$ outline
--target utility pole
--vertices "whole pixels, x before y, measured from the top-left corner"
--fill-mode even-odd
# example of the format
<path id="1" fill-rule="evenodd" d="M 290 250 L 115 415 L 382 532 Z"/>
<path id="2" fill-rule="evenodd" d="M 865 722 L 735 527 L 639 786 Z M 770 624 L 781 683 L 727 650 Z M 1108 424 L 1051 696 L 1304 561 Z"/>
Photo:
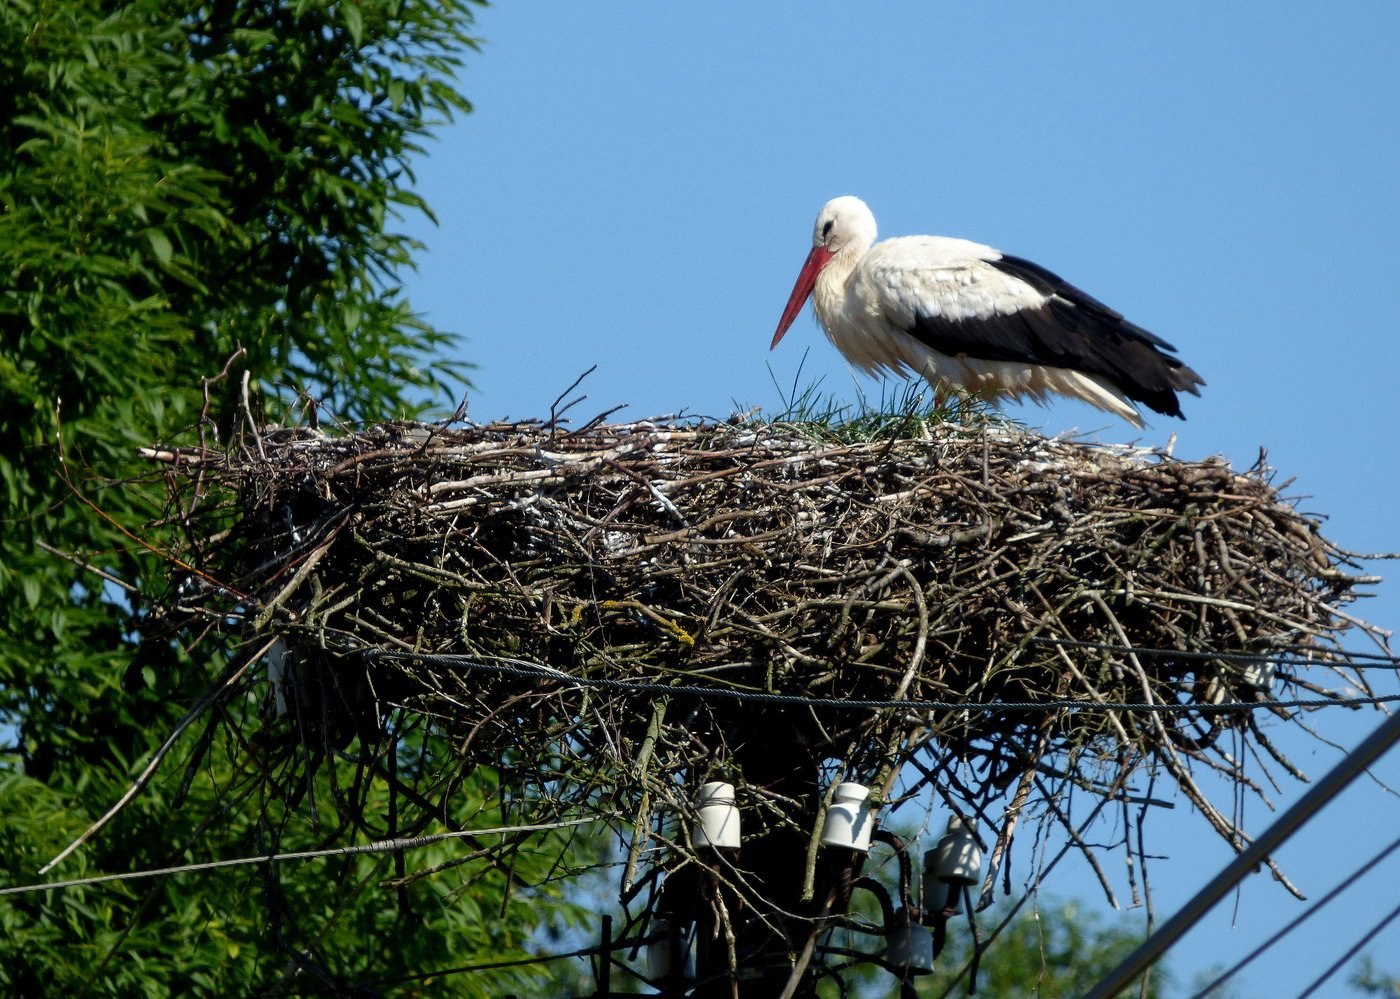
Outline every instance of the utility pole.
<path id="1" fill-rule="evenodd" d="M 819 878 L 814 901 L 803 902 L 802 894 L 810 829 L 817 820 L 818 758 L 797 732 L 774 722 L 785 716 L 776 714 L 766 719 L 766 739 L 754 740 L 751 733 L 765 729 L 752 720 L 747 732 L 730 741 L 746 784 L 767 789 L 775 798 L 811 802 L 810 808 L 789 817 L 791 821 L 759 830 L 746 827 L 743 847 L 732 859 L 748 887 L 773 906 L 762 920 L 725 881 L 733 881 L 722 860 L 715 861 L 719 876 L 702 875 L 695 883 L 702 897 L 696 898 L 696 999 L 773 999 L 782 994 L 792 972 L 792 955 L 811 930 L 805 917 L 815 916 L 828 887 Z M 728 918 L 738 969 L 730 974 L 730 944 L 716 914 L 721 903 Z M 813 975 L 806 975 L 793 996 L 797 999 L 814 995 Z"/>

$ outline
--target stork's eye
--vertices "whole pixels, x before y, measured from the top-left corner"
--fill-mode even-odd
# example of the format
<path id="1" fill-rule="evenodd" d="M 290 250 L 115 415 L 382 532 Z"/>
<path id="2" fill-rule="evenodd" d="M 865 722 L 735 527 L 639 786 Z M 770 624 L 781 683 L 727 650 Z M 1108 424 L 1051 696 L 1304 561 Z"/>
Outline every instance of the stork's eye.
<path id="1" fill-rule="evenodd" d="M 822 227 L 822 237 L 824 241 L 829 237 L 834 224 L 834 219 L 828 219 Z"/>

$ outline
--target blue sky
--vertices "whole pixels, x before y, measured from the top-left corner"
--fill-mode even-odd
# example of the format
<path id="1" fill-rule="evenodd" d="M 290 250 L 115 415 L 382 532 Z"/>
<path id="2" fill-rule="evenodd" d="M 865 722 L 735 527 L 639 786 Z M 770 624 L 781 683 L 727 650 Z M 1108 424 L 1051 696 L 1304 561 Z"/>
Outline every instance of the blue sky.
<path id="1" fill-rule="evenodd" d="M 769 4 L 500 4 L 479 14 L 482 53 L 470 57 L 460 79 L 477 110 L 445 130 L 417 166 L 419 185 L 441 224 L 405 223 L 430 246 L 406 293 L 435 324 L 465 335 L 464 357 L 477 364 L 471 418 L 536 417 L 590 365 L 581 419 L 624 402 L 635 419 L 680 411 L 722 417 L 741 407 L 782 408 L 775 385 L 822 378 L 821 390 L 846 400 L 879 387 L 852 374 L 806 313 L 774 353 L 767 347 L 823 202 L 853 193 L 870 203 L 885 235 L 932 233 L 972 238 L 1047 266 L 1173 343 L 1208 382 L 1201 399 L 1186 399 L 1187 422 L 1155 418 L 1144 432 L 1074 402 L 1011 410 L 1048 434 L 1076 430 L 1096 439 L 1164 444 L 1174 432 L 1180 456 L 1224 455 L 1243 468 L 1263 449 L 1306 511 L 1328 515 L 1327 534 L 1354 551 L 1400 551 L 1394 506 L 1400 487 L 1397 297 L 1400 280 L 1400 74 L 1400 3 Z M 1244 995 L 1296 995 L 1394 904 L 1400 861 L 1394 859 L 1243 975 Z M 1400 797 L 1365 780 L 1280 854 L 1283 865 L 1309 894 L 1320 895 L 1400 830 Z M 1303 907 L 1261 875 L 1171 953 L 1181 975 L 1233 960 Z M 1155 838 L 1163 858 L 1151 870 L 1159 918 L 1169 915 L 1230 857 L 1182 801 Z M 1389 582 L 1355 611 L 1386 626 L 1400 625 L 1400 590 Z M 1342 745 L 1356 744 L 1379 717 L 1349 714 L 1319 722 Z M 1298 743 L 1299 763 L 1315 778 L 1332 766 L 1336 752 Z M 1056 894 L 1093 898 L 1097 887 L 1080 872 L 1050 886 Z M 1400 954 L 1400 925 L 1369 947 L 1379 957 Z M 1390 788 L 1400 788 L 1400 749 L 1376 770 Z M 1262 829 L 1269 816 L 1254 806 L 1245 821 Z M 1298 796 L 1296 785 L 1271 796 L 1282 805 Z M 1337 978 L 1318 995 L 1345 994 Z"/>

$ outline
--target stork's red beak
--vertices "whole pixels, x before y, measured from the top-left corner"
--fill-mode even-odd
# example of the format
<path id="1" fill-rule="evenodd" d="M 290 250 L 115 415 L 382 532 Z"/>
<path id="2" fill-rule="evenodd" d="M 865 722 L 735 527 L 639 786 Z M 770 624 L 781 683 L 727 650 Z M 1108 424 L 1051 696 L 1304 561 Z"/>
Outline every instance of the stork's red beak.
<path id="1" fill-rule="evenodd" d="M 816 245 L 809 254 L 799 274 L 770 346 L 770 350 L 775 347 L 795 320 L 813 289 L 818 276 L 823 268 L 829 263 L 833 256 L 832 252 L 823 245 Z"/>

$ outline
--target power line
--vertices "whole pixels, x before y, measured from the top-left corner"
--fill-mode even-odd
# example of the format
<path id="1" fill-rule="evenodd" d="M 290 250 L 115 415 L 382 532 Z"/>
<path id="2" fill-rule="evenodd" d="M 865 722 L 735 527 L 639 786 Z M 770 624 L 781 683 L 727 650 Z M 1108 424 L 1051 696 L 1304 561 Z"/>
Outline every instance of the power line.
<path id="1" fill-rule="evenodd" d="M 438 969 L 432 971 L 375 983 L 378 987 L 405 984 L 450 975 L 542 964 L 562 960 L 590 956 L 600 952 L 600 948 L 596 944 L 568 952 L 530 956 L 525 958 L 509 959 Z M 635 945 L 633 941 L 619 941 L 614 945 L 613 950 L 630 948 Z"/>
<path id="2" fill-rule="evenodd" d="M 1052 645 L 1061 647 L 1184 660 L 1213 660 L 1247 664 L 1267 664 L 1309 666 L 1326 666 L 1334 664 L 1329 660 L 1340 660 L 1351 666 L 1356 666 L 1358 662 L 1371 663 L 1380 668 L 1400 669 L 1400 656 L 1339 650 L 1323 650 L 1307 646 L 1279 646 L 1275 651 L 1253 652 L 1236 652 L 1212 650 L 1185 650 L 1144 647 L 1071 639 L 1054 636 L 1031 636 L 1026 640 L 1033 644 Z"/>
<path id="3" fill-rule="evenodd" d="M 721 688 L 573 676 L 552 667 L 506 657 L 404 652 L 367 648 L 362 654 L 371 659 L 415 662 L 559 682 L 571 686 L 618 690 L 642 694 L 684 695 L 761 703 L 797 705 L 836 710 L 887 710 L 1001 713 L 1124 711 L 1169 714 L 1226 714 L 1249 710 L 1284 708 L 1352 707 L 1400 702 L 1400 694 L 1278 700 L 1233 701 L 1218 703 L 1109 702 L 1077 700 L 984 702 L 846 699 Z"/>
<path id="4" fill-rule="evenodd" d="M 1400 837 L 1386 847 L 1319 899 L 1311 906 L 1272 935 L 1243 958 L 1193 995 L 1189 999 L 1204 999 L 1210 991 L 1230 979 L 1254 961 L 1257 957 L 1314 915 L 1400 847 Z"/>
<path id="5" fill-rule="evenodd" d="M 593 823 L 619 817 L 619 811 L 600 815 L 545 823 L 453 831 L 416 837 L 385 840 L 354 846 L 243 857 L 132 872 L 100 875 L 77 879 L 29 885 L 0 887 L 0 896 L 23 894 L 112 882 L 124 881 L 248 865 L 416 849 L 443 841 L 484 836 L 546 831 Z"/>
<path id="6" fill-rule="evenodd" d="M 1332 965 L 1300 995 L 1297 999 L 1305 999 L 1330 978 L 1338 970 L 1387 926 L 1400 915 L 1400 906 L 1398 906 L 1374 926 Z"/>
<path id="7" fill-rule="evenodd" d="M 1387 719 L 1232 861 L 1173 916 L 1131 953 L 1090 991 L 1086 999 L 1110 999 L 1115 996 L 1203 918 L 1223 896 L 1356 778 L 1400 740 L 1400 714 L 1394 714 Z"/>

